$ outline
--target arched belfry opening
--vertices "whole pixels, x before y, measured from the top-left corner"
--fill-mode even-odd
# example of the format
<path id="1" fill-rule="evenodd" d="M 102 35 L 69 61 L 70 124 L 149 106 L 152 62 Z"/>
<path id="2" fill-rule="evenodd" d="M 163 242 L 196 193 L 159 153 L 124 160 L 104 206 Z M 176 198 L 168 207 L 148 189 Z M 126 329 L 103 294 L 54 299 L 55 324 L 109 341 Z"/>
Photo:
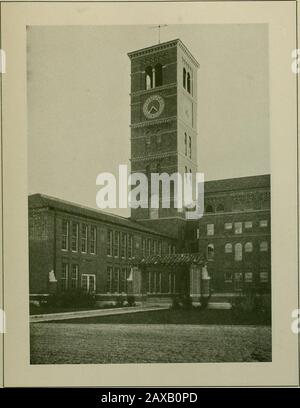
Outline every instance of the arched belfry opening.
<path id="1" fill-rule="evenodd" d="M 156 87 L 164 85 L 163 84 L 163 80 L 162 65 L 159 63 L 158 62 L 155 66 L 155 85 Z"/>
<path id="2" fill-rule="evenodd" d="M 145 70 L 145 86 L 146 90 L 154 88 L 153 87 L 153 71 L 151 66 L 147 66 Z"/>
<path id="3" fill-rule="evenodd" d="M 191 93 L 191 76 L 189 72 L 187 74 L 187 89 L 188 93 Z"/>

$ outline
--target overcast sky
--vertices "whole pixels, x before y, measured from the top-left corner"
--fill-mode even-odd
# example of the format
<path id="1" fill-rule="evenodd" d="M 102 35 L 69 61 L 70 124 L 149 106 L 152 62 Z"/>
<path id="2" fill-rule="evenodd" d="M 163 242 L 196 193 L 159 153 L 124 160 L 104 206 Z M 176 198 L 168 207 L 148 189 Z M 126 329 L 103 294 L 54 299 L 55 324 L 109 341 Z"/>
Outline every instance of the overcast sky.
<path id="1" fill-rule="evenodd" d="M 130 61 L 126 52 L 157 44 L 157 32 L 147 26 L 32 26 L 27 30 L 28 40 L 27 56 L 28 64 L 28 194 L 40 192 L 96 208 L 95 196 L 98 189 L 95 183 L 97 174 L 101 172 L 115 172 L 119 164 L 129 164 L 130 146 L 130 98 Z M 162 41 L 180 38 L 201 65 L 198 74 L 198 171 L 205 172 L 205 180 L 236 177 L 269 173 L 269 100 L 268 77 L 268 36 L 267 25 L 173 25 L 162 29 Z M 129 215 L 126 210 L 116 210 L 118 214 Z"/>

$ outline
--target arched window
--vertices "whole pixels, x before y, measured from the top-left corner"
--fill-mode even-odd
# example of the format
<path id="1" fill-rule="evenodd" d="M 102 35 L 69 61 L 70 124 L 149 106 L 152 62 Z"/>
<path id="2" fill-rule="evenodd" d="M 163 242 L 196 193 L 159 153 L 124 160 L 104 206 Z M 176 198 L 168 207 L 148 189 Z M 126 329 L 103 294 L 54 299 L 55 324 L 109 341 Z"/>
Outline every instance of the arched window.
<path id="1" fill-rule="evenodd" d="M 185 131 L 184 136 L 185 150 L 185 154 L 187 157 L 187 135 Z"/>
<path id="2" fill-rule="evenodd" d="M 230 243 L 226 243 L 225 246 L 225 253 L 232 253 L 232 244 Z"/>
<path id="3" fill-rule="evenodd" d="M 153 75 L 152 68 L 153 67 L 149 66 L 145 69 L 145 86 L 146 90 L 153 88 Z"/>
<path id="4" fill-rule="evenodd" d="M 187 89 L 188 93 L 191 93 L 191 77 L 189 71 L 187 74 Z"/>
<path id="5" fill-rule="evenodd" d="M 245 245 L 245 252 L 252 252 L 253 250 L 253 246 L 252 242 L 247 242 Z"/>
<path id="6" fill-rule="evenodd" d="M 162 65 L 159 63 L 155 65 L 155 87 L 160 86 L 164 83 L 163 82 Z"/>
<path id="7" fill-rule="evenodd" d="M 212 213 L 213 212 L 213 208 L 212 205 L 207 205 L 205 211 L 207 213 Z"/>
<path id="8" fill-rule="evenodd" d="M 224 205 L 222 204 L 218 204 L 218 205 L 216 209 L 217 212 L 224 212 Z"/>
<path id="9" fill-rule="evenodd" d="M 268 242 L 266 241 L 262 241 L 260 244 L 260 250 L 261 252 L 265 252 L 268 251 Z"/>
<path id="10" fill-rule="evenodd" d="M 207 258 L 208 260 L 212 260 L 214 257 L 214 245 L 212 244 L 208 244 L 207 249 Z"/>
<path id="11" fill-rule="evenodd" d="M 183 86 L 185 90 L 186 88 L 186 70 L 187 69 L 183 68 Z"/>
<path id="12" fill-rule="evenodd" d="M 242 259 L 242 245 L 241 243 L 237 243 L 236 245 L 235 243 L 235 261 L 241 261 Z"/>
<path id="13" fill-rule="evenodd" d="M 192 152 L 192 147 L 191 136 L 189 136 L 189 157 L 191 160 Z"/>

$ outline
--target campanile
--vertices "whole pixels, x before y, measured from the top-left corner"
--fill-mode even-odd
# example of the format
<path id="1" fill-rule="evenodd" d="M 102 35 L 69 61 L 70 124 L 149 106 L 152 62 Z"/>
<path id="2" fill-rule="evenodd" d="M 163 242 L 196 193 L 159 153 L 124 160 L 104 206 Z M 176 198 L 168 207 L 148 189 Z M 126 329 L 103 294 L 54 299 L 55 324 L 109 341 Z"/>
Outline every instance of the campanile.
<path id="1" fill-rule="evenodd" d="M 141 172 L 148 176 L 149 181 L 151 173 L 166 173 L 170 175 L 177 172 L 181 174 L 188 173 L 194 174 L 197 170 L 197 72 L 199 64 L 180 39 L 170 41 L 134 51 L 128 54 L 131 61 L 131 161 L 131 172 Z M 174 186 L 171 182 L 171 208 L 163 208 L 161 201 L 158 209 L 150 208 L 151 186 L 149 182 L 148 192 L 149 208 L 139 208 L 131 210 L 131 217 L 136 220 L 145 221 L 175 218 L 184 218 L 184 210 L 174 208 Z"/>

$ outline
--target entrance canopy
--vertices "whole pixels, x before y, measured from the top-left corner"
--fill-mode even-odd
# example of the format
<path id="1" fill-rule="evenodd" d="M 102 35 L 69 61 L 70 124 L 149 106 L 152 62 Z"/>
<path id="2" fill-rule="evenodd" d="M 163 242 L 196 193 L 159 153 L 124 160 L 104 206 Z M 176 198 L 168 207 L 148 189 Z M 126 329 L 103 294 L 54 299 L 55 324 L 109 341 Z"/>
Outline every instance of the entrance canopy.
<path id="1" fill-rule="evenodd" d="M 152 255 L 140 258 L 135 260 L 134 263 L 139 266 L 162 265 L 190 265 L 194 264 L 199 265 L 206 265 L 206 259 L 204 255 L 200 253 L 182 253 L 180 254 L 158 255 Z"/>

